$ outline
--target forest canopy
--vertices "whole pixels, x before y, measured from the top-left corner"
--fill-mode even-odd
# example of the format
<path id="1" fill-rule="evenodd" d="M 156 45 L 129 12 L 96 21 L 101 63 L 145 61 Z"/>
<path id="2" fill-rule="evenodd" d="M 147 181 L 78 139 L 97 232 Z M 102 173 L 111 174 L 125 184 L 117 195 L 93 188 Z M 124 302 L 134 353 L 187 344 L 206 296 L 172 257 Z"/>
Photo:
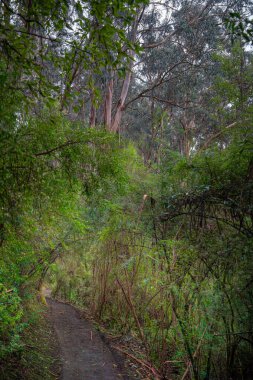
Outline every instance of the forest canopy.
<path id="1" fill-rule="evenodd" d="M 128 353 L 144 364 L 138 375 L 140 379 L 248 380 L 253 378 L 253 262 L 252 258 L 253 218 L 253 94 L 252 1 L 166 0 L 77 0 L 0 0 L 0 331 L 0 379 L 52 379 L 46 364 L 39 369 L 31 363 L 44 360 L 28 341 L 34 336 L 33 327 L 43 308 L 39 295 L 43 286 L 50 288 L 53 296 L 86 310 L 94 320 L 112 334 L 129 340 Z"/>

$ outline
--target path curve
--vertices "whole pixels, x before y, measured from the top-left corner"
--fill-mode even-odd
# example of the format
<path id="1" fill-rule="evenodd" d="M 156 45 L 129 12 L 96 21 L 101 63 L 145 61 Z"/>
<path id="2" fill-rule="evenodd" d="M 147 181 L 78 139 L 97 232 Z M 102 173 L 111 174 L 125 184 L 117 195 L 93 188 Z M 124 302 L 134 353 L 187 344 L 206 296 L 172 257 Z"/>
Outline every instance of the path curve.
<path id="1" fill-rule="evenodd" d="M 91 323 L 84 319 L 80 318 L 79 312 L 75 308 L 70 305 L 52 300 L 53 299 L 47 299 L 50 310 L 49 316 L 56 332 L 59 342 L 62 365 L 62 369 L 61 380 L 118 380 L 123 378 L 118 369 L 112 354 L 108 347 L 104 344 L 99 335 L 94 329 Z"/>

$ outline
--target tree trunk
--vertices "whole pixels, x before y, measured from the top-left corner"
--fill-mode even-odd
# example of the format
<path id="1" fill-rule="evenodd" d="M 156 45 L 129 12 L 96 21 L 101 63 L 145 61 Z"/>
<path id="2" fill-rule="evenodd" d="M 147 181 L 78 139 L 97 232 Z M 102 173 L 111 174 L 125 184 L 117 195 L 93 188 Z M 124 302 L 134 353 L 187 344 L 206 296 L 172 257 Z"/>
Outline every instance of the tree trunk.
<path id="1" fill-rule="evenodd" d="M 118 132 L 119 130 L 122 117 L 126 99 L 128 94 L 131 78 L 132 70 L 134 59 L 133 60 L 134 55 L 134 51 L 130 50 L 129 52 L 129 56 L 131 60 L 128 69 L 125 79 L 124 79 L 122 88 L 120 98 L 117 104 L 116 110 L 113 122 L 110 130 L 113 132 Z M 132 34 L 130 39 L 131 43 L 135 43 L 138 25 L 141 20 L 145 7 L 144 7 L 139 17 L 139 13 L 136 15 L 135 20 L 133 25 Z"/>
<path id="2" fill-rule="evenodd" d="M 119 101 L 118 102 L 115 115 L 112 126 L 111 127 L 111 131 L 116 132 L 120 131 L 119 130 L 123 112 L 125 103 L 129 88 L 131 77 L 131 73 L 130 69 L 127 73 L 123 83 L 122 89 Z"/>
<path id="3" fill-rule="evenodd" d="M 105 101 L 104 114 L 104 124 L 107 130 L 111 131 L 112 129 L 112 105 L 113 87 L 114 83 L 113 78 L 113 74 L 111 70 L 110 76 L 110 80 L 109 78 L 108 85 L 106 91 Z"/>
<path id="4" fill-rule="evenodd" d="M 89 123 L 91 128 L 94 128 L 95 127 L 96 119 L 96 110 L 94 102 L 94 95 L 92 91 L 91 96 L 91 103 L 90 114 Z"/>

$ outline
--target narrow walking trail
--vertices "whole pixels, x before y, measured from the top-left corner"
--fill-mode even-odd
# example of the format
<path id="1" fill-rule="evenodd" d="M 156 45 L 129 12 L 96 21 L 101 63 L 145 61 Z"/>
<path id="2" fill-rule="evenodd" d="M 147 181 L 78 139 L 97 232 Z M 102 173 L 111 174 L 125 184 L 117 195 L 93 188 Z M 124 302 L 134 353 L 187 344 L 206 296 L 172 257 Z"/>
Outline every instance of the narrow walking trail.
<path id="1" fill-rule="evenodd" d="M 48 304 L 50 309 L 49 316 L 56 332 L 59 342 L 62 365 L 62 369 L 61 380 L 118 380 L 123 378 L 118 369 L 112 354 L 109 349 L 104 343 L 89 321 L 80 318 L 78 311 L 73 307 L 67 304 L 55 301 L 51 299 L 47 299 Z"/>

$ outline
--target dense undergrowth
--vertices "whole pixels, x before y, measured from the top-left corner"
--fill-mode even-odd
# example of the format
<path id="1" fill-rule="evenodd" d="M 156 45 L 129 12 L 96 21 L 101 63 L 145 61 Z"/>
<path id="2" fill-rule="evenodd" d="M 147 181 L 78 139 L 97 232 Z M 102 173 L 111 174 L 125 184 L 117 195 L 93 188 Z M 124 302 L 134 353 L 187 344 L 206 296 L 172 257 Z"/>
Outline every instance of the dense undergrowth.
<path id="1" fill-rule="evenodd" d="M 128 156 L 128 164 L 125 168 L 128 178 L 128 185 L 121 195 L 112 188 L 107 192 L 99 193 L 90 198 L 87 204 L 85 217 L 92 229 L 85 234 L 84 242 L 74 248 L 74 254 L 65 256 L 52 267 L 48 278 L 55 295 L 84 307 L 113 333 L 134 337 L 142 348 L 142 354 L 133 353 L 146 362 L 153 377 L 168 379 L 251 379 L 253 375 L 252 361 L 253 355 L 252 332 L 253 311 L 252 306 L 252 260 L 253 228 L 252 199 L 253 195 L 252 154 L 252 105 L 248 97 L 238 100 L 238 86 L 234 78 L 236 68 L 231 59 L 222 57 L 224 76 L 213 88 L 215 95 L 212 105 L 219 104 L 216 113 L 225 125 L 233 125 L 232 129 L 223 127 L 215 138 L 187 158 L 169 149 L 165 150 L 162 162 L 148 169 L 144 167 L 134 151 Z M 231 104 L 227 110 L 220 107 L 222 98 Z M 233 59 L 240 54 L 240 49 L 236 46 Z"/>
<path id="2" fill-rule="evenodd" d="M 12 362 L 18 361 L 20 368 L 31 360 L 37 371 L 31 369 L 31 378 L 42 378 L 41 368 L 37 363 L 36 351 L 23 349 L 29 342 L 29 330 L 33 324 L 32 320 L 27 321 L 27 311 L 23 305 L 29 294 L 28 285 L 37 284 L 38 289 L 45 277 L 54 295 L 85 308 L 113 333 L 134 337 L 143 349 L 141 359 L 146 359 L 158 378 L 232 379 L 250 379 L 252 375 L 252 197 L 252 145 L 249 128 L 245 126 L 229 134 L 229 142 L 225 148 L 214 145 L 186 160 L 179 155 L 169 152 L 159 168 L 146 169 L 132 144 L 125 141 L 120 143 L 111 135 L 103 131 L 80 130 L 75 136 L 74 148 L 65 142 L 73 132 L 73 127 L 52 111 L 41 119 L 48 137 L 51 130 L 51 117 L 59 128 L 55 128 L 48 146 L 48 139 L 37 138 L 33 119 L 24 121 L 16 133 L 21 136 L 10 155 L 15 155 L 18 164 L 23 166 L 22 176 L 16 176 L 16 168 L 7 160 L 3 161 L 6 177 L 2 194 L 2 209 L 7 217 L 2 229 L 1 288 L 4 301 L 1 307 L 1 317 L 4 322 L 1 326 L 1 354 L 3 362 L 9 363 L 8 376 L 12 379 Z M 26 136 L 25 153 L 22 149 L 22 136 Z M 54 149 L 64 144 L 64 149 Z"/>
<path id="3" fill-rule="evenodd" d="M 200 51 L 195 51 L 194 29 L 202 19 L 202 10 L 198 20 L 190 19 L 180 3 L 173 17 L 182 25 L 180 13 L 185 21 L 185 31 L 178 27 L 178 41 L 184 42 L 182 62 L 173 62 L 172 53 L 178 55 L 174 42 L 163 51 L 158 43 L 158 50 L 172 61 L 164 74 L 156 66 L 151 53 L 143 56 L 152 67 L 149 73 L 140 59 L 139 77 L 155 78 L 152 90 L 153 101 L 136 77 L 133 101 L 143 118 L 141 128 L 146 131 L 145 118 L 148 107 L 152 117 L 150 129 L 144 139 L 135 131 L 128 139 L 114 132 L 111 117 L 114 111 L 120 126 L 126 94 L 113 104 L 111 97 L 113 78 L 128 92 L 133 57 L 141 52 L 130 35 L 138 33 L 138 23 L 148 8 L 145 1 L 44 1 L 22 2 L 11 0 L 0 4 L 2 36 L 0 40 L 0 173 L 0 377 L 4 379 L 54 379 L 54 338 L 44 315 L 45 309 L 36 299 L 44 282 L 52 289 L 54 295 L 84 308 L 112 333 L 134 339 L 141 350 L 131 353 L 146 367 L 148 378 L 184 380 L 249 380 L 253 378 L 253 280 L 252 276 L 253 222 L 253 142 L 252 136 L 253 114 L 253 68 L 252 53 L 246 50 L 242 40 L 232 45 L 219 30 L 220 43 L 212 47 L 208 54 L 210 79 L 198 66 L 207 65 L 205 49 L 211 41 L 202 35 Z M 167 89 L 157 87 L 161 79 L 172 84 L 175 94 L 167 94 Z M 147 28 L 152 14 L 148 11 L 143 25 Z M 187 76 L 188 67 L 194 68 L 192 82 Z M 143 141 L 149 141 L 149 152 L 143 150 Z M 165 97 L 163 107 L 153 102 Z M 73 33 L 70 25 L 74 18 L 77 27 Z M 128 118 L 135 129 L 135 115 Z M 193 15 L 200 5 L 197 1 L 192 9 Z M 170 101 L 177 92 L 177 105 Z M 171 26 L 166 26 L 165 34 L 171 33 Z M 96 123 L 96 117 L 109 123 Z M 189 43 L 194 45 L 188 53 Z M 194 92 L 187 93 L 191 85 Z M 114 94 L 120 93 L 119 85 Z M 137 111 L 130 107 L 129 113 Z"/>
<path id="4" fill-rule="evenodd" d="M 127 153 L 121 150 L 115 137 L 103 131 L 94 131 L 82 128 L 77 124 L 72 124 L 61 116 L 55 109 L 44 109 L 37 117 L 24 114 L 21 118 L 14 114 L 12 118 L 6 118 L 1 140 L 1 218 L 1 246 L 0 269 L 1 296 L 0 313 L 1 325 L 0 358 L 2 365 L 9 362 L 12 354 L 19 362 L 17 354 L 25 344 L 27 335 L 23 335 L 31 324 L 26 322 L 27 314 L 26 302 L 33 304 L 34 293 L 31 293 L 31 289 L 39 290 L 42 281 L 50 265 L 60 256 L 71 254 L 76 241 L 82 240 L 83 236 L 89 229 L 84 213 L 86 200 L 94 193 L 99 193 L 113 186 L 117 192 L 123 191 L 127 180 L 124 169 Z"/>
<path id="5" fill-rule="evenodd" d="M 47 307 L 37 300 L 36 296 L 31 294 L 34 292 L 32 290 L 29 295 L 27 294 L 22 303 L 22 309 L 23 315 L 22 322 L 18 323 L 18 318 L 15 323 L 9 324 L 8 329 L 12 329 L 12 338 L 7 346 L 7 341 L 4 342 L 6 346 L 1 345 L 0 376 L 4 380 L 53 380 L 59 378 L 60 368 L 58 357 L 58 344 L 56 338 L 55 333 L 46 316 L 47 311 Z M 8 316 L 10 319 L 10 312 Z"/>
<path id="6" fill-rule="evenodd" d="M 142 341 L 144 355 L 157 369 L 160 376 L 180 378 L 184 375 L 202 379 L 211 378 L 222 378 L 249 379 L 252 375 L 252 276 L 252 211 L 247 200 L 252 196 L 251 161 L 251 151 L 246 143 L 243 150 L 239 143 L 223 152 L 210 150 L 188 162 L 178 159 L 168 172 L 157 175 L 155 185 L 143 177 L 138 187 L 136 183 L 136 173 L 132 172 L 135 184 L 128 195 L 109 205 L 109 210 L 102 209 L 98 220 L 106 219 L 105 225 L 88 235 L 84 247 L 76 248 L 74 255 L 65 257 L 52 268 L 50 277 L 55 295 L 85 307 L 116 334 L 132 335 Z M 183 178 L 184 182 L 177 182 L 175 178 Z M 91 217 L 94 209 L 91 204 Z"/>

